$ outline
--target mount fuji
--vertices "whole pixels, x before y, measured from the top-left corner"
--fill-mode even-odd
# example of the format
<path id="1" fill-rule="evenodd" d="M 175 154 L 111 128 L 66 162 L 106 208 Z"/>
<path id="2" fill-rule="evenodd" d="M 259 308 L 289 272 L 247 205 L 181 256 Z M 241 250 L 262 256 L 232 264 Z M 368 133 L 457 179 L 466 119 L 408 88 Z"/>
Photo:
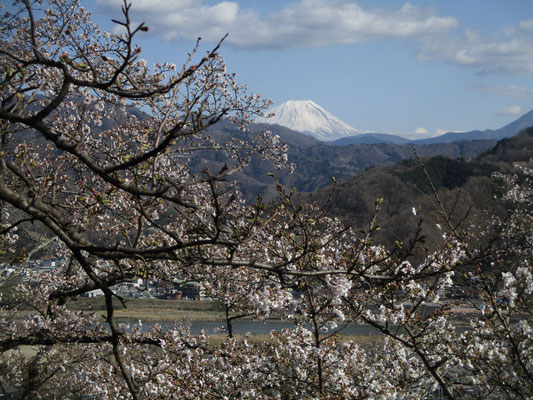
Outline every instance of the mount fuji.
<path id="1" fill-rule="evenodd" d="M 330 141 L 361 134 L 361 132 L 351 126 L 333 115 L 311 100 L 290 100 L 269 110 L 275 116 L 268 118 L 260 118 L 255 122 L 267 124 L 277 124 L 305 134 L 310 135 L 322 141 Z"/>

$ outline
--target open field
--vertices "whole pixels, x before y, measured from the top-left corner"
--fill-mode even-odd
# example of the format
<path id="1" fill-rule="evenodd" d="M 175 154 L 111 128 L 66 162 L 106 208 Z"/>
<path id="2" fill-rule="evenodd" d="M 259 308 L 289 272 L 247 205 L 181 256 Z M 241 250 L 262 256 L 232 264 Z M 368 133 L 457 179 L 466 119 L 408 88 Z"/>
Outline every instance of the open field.
<path id="1" fill-rule="evenodd" d="M 219 303 L 212 301 L 167 300 L 146 298 L 144 299 L 125 299 L 126 309 L 118 300 L 114 299 L 115 317 L 119 320 L 140 320 L 148 322 L 173 322 L 185 319 L 191 321 L 223 321 L 225 317 L 223 306 Z M 99 315 L 105 315 L 105 306 L 103 297 L 97 297 L 89 298 L 82 297 L 69 301 L 68 306 L 74 310 L 80 310 L 84 312 L 93 312 Z M 32 309 L 21 305 L 17 307 L 20 317 L 26 314 L 36 312 Z"/>
<path id="2" fill-rule="evenodd" d="M 137 299 L 125 299 L 126 309 L 118 300 L 114 299 L 115 313 L 115 317 L 119 320 L 154 322 L 177 322 L 185 319 L 191 322 L 201 321 L 208 322 L 225 321 L 225 317 L 224 306 L 218 302 L 214 301 L 172 300 L 168 300 L 149 298 L 141 298 Z M 95 297 L 91 298 L 81 297 L 70 301 L 69 307 L 86 312 L 94 312 L 98 315 L 105 315 L 105 306 L 103 297 Z M 472 307 L 462 307 L 457 305 L 451 309 L 454 316 L 453 319 L 457 325 L 461 325 L 479 311 Z M 21 316 L 31 311 L 23 307 L 19 309 Z"/>
<path id="3" fill-rule="evenodd" d="M 115 307 L 115 317 L 120 320 L 140 320 L 148 322 L 172 322 L 186 319 L 190 321 L 223 321 L 225 317 L 223 306 L 220 303 L 212 301 L 167 300 L 144 298 L 146 299 L 136 299 L 126 300 L 126 309 L 116 300 Z M 80 298 L 71 304 L 72 307 L 86 311 L 92 311 L 103 314 L 105 311 L 104 299 L 100 297 L 95 298 Z"/>

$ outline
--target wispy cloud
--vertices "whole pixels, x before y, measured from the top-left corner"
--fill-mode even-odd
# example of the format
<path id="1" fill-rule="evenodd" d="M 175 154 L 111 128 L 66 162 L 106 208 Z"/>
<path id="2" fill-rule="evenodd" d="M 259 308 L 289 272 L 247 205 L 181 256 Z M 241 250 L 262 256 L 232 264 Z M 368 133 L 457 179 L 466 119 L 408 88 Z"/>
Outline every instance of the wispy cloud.
<path id="1" fill-rule="evenodd" d="M 456 17 L 439 15 L 435 9 L 419 7 L 408 3 L 398 8 L 374 8 L 364 7 L 355 0 L 297 0 L 285 3 L 284 7 L 265 16 L 246 7 L 246 1 L 216 1 L 202 2 L 202 0 L 135 0 L 132 7 L 134 19 L 146 21 L 150 27 L 150 34 L 159 34 L 168 40 L 176 38 L 195 40 L 199 36 L 208 42 L 216 42 L 229 32 L 226 44 L 242 50 L 278 49 L 346 44 L 389 38 L 417 38 L 421 44 L 418 54 L 419 60 L 446 62 L 475 69 L 480 73 L 533 74 L 533 19 L 524 20 L 514 26 L 504 27 L 501 32 L 488 37 L 472 30 L 458 31 L 459 22 Z M 117 10 L 122 4 L 122 0 L 96 0 L 100 7 Z"/>
<path id="2" fill-rule="evenodd" d="M 477 92 L 486 93 L 500 95 L 516 97 L 528 98 L 533 97 L 533 90 L 513 85 L 509 86 L 475 86 L 471 88 Z"/>
<path id="3" fill-rule="evenodd" d="M 520 22 L 519 27 L 506 27 L 501 34 L 493 37 L 486 37 L 475 31 L 466 31 L 461 37 L 449 38 L 445 40 L 438 40 L 431 38 L 426 39 L 419 53 L 419 59 L 427 61 L 442 61 L 477 69 L 479 73 L 499 73 L 526 74 L 533 73 L 533 20 Z"/>
<path id="4" fill-rule="evenodd" d="M 400 134 L 400 136 L 402 136 L 408 139 L 412 139 L 413 140 L 431 138 L 439 136 L 448 132 L 450 132 L 450 130 L 441 129 L 437 129 L 433 132 L 429 132 L 426 128 L 420 127 L 413 132 L 404 134 Z M 459 131 L 455 131 L 453 132 L 457 132 Z"/>
<path id="5" fill-rule="evenodd" d="M 150 25 L 151 31 L 161 33 L 168 39 L 175 37 L 194 39 L 199 36 L 208 41 L 218 41 L 226 32 L 230 34 L 226 42 L 233 46 L 242 49 L 274 49 L 304 46 L 323 46 L 333 44 L 347 44 L 382 38 L 393 38 L 424 37 L 441 33 L 458 26 L 458 20 L 452 17 L 442 17 L 435 14 L 434 10 L 421 8 L 408 4 L 398 9 L 365 9 L 352 0 L 302 0 L 290 3 L 280 10 L 264 17 L 253 11 L 241 9 L 237 2 L 225 1 L 207 5 L 201 1 L 185 0 L 135 0 L 132 10 Z M 97 0 L 101 7 L 117 7 L 122 4 L 122 0 Z"/>
<path id="6" fill-rule="evenodd" d="M 533 30 L 533 19 L 531 19 L 529 20 L 521 21 L 520 24 L 520 28 L 526 30 Z"/>
<path id="7" fill-rule="evenodd" d="M 433 137 L 442 135 L 446 133 L 451 132 L 451 130 L 440 129 L 436 129 L 433 134 Z M 456 130 L 452 132 L 461 132 Z"/>
<path id="8" fill-rule="evenodd" d="M 500 116 L 507 116 L 511 115 L 514 116 L 523 114 L 523 111 L 521 106 L 515 105 L 517 106 L 512 106 L 496 112 L 495 115 Z"/>

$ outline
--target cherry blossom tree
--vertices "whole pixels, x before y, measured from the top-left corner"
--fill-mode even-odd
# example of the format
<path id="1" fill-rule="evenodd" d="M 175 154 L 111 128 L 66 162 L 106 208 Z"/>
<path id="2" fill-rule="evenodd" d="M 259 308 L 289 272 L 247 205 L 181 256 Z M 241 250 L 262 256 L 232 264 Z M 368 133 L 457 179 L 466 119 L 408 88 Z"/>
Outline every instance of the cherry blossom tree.
<path id="1" fill-rule="evenodd" d="M 279 202 L 247 204 L 230 178 L 255 156 L 270 160 L 274 168 L 289 168 L 285 145 L 268 131 L 248 131 L 249 124 L 266 110 L 270 102 L 250 93 L 227 72 L 219 51 L 222 42 L 201 56 L 199 42 L 180 67 L 170 64 L 147 65 L 134 39 L 150 28 L 130 22 L 130 5 L 124 2 L 117 35 L 103 32 L 90 20 L 90 13 L 73 0 L 21 1 L 3 13 L 0 25 L 0 133 L 0 228 L 2 256 L 29 275 L 11 291 L 10 298 L 3 294 L 0 325 L 0 393 L 16 398 L 131 398 L 135 399 L 196 398 L 362 398 L 426 398 L 439 388 L 450 398 L 530 398 L 533 394 L 531 304 L 532 282 L 530 165 L 519 176 L 507 179 L 507 199 L 515 205 L 509 221 L 494 220 L 493 228 L 467 229 L 453 223 L 435 191 L 435 206 L 442 218 L 443 247 L 431 252 L 423 244 L 422 219 L 415 208 L 418 230 L 389 250 L 373 242 L 376 217 L 364 233 L 355 232 L 325 214 L 317 205 L 296 202 L 292 193 L 278 186 Z M 130 326 L 116 322 L 116 303 L 126 306 L 115 287 L 140 278 L 171 284 L 177 279 L 198 281 L 226 307 L 228 338 L 219 345 L 213 345 L 206 332 L 191 336 L 186 321 L 166 330 L 155 323 L 146 333 L 141 322 Z M 462 334 L 453 323 L 456 306 L 442 296 L 460 273 L 474 277 L 482 300 L 469 328 Z M 270 341 L 258 342 L 233 334 L 232 321 L 245 316 L 263 319 L 273 317 L 292 323 L 293 328 L 271 333 Z M 101 290 L 105 301 L 104 317 L 76 309 L 75 299 L 94 290 Z M 343 330 L 357 323 L 369 324 L 381 335 L 369 345 L 342 335 Z M 192 167 L 188 159 L 196 151 L 211 151 L 228 161 L 221 167 Z M 29 258 L 51 253 L 62 263 L 51 271 L 39 272 L 28 267 Z M 239 137 L 218 137 L 211 128 L 224 119 L 240 129 Z M 30 247 L 22 248 L 21 241 L 37 241 Z M 472 241 L 472 234 L 485 235 L 484 240 Z M 31 311 L 20 315 L 20 305 Z M 32 345 L 32 354 L 22 351 Z"/>

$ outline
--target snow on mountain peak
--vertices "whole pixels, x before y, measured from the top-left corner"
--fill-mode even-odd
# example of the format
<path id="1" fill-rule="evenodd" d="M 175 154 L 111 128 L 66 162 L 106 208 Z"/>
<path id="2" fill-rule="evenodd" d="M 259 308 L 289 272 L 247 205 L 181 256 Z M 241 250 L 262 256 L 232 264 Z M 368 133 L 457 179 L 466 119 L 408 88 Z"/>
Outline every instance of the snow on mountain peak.
<path id="1" fill-rule="evenodd" d="M 276 124 L 284 126 L 296 131 L 310 135 L 320 140 L 329 141 L 362 133 L 339 119 L 311 100 L 290 100 L 269 110 L 269 113 L 276 114 L 270 118 L 259 118 L 257 122 L 269 124 Z"/>

